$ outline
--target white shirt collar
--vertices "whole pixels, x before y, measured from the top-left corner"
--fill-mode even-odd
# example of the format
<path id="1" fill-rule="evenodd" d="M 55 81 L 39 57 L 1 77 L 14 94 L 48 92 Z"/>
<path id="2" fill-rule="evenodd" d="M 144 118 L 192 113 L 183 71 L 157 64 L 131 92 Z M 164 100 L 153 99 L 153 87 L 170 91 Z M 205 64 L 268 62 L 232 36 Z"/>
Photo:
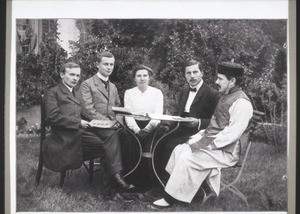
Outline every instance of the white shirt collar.
<path id="1" fill-rule="evenodd" d="M 62 80 L 62 83 L 67 87 L 70 92 L 74 91 L 73 90 L 73 87 L 71 87 L 67 86 Z"/>
<path id="2" fill-rule="evenodd" d="M 147 89 L 145 91 L 141 91 L 136 85 L 136 90 L 141 93 L 146 93 L 149 89 L 150 86 L 148 85 Z"/>
<path id="3" fill-rule="evenodd" d="M 203 79 L 201 79 L 201 81 L 195 86 L 193 87 L 189 86 L 192 88 L 196 88 L 196 92 L 198 92 L 198 91 L 202 85 L 203 83 Z"/>
<path id="4" fill-rule="evenodd" d="M 97 73 L 96 75 L 101 79 L 104 81 L 108 81 L 109 78 L 108 77 L 104 77 L 103 75 L 98 72 Z"/>

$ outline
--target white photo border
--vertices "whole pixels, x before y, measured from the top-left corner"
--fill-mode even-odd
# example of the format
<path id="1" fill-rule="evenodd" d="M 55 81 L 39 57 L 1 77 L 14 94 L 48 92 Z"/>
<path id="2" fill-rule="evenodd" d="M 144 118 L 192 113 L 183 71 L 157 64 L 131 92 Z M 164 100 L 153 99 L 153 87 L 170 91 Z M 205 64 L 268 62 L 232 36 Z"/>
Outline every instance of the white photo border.
<path id="1" fill-rule="evenodd" d="M 86 19 L 115 18 L 119 19 L 128 18 L 158 18 L 162 19 L 167 18 L 182 18 L 187 19 L 191 18 L 204 19 L 283 19 L 288 20 L 288 76 L 289 84 L 288 91 L 289 97 L 288 101 L 289 109 L 288 113 L 289 117 L 288 122 L 289 127 L 288 132 L 288 190 L 289 194 L 288 201 L 288 213 L 295 213 L 295 177 L 296 143 L 295 139 L 296 127 L 296 94 L 296 68 L 295 64 L 296 60 L 296 41 L 295 34 L 296 1 L 280 0 L 249 1 L 247 0 L 239 1 L 227 0 L 203 1 L 199 0 L 189 1 L 160 1 L 156 0 L 150 1 L 89 1 L 74 0 L 72 1 L 66 0 L 58 1 L 34 0 L 15 0 L 7 2 L 7 23 L 8 29 L 6 33 L 7 41 L 6 56 L 8 56 L 6 63 L 6 82 L 5 107 L 6 111 L 5 130 L 5 158 L 6 162 L 5 183 L 5 196 L 6 213 L 16 213 L 16 134 L 15 130 L 16 124 L 16 45 L 15 37 L 16 27 L 16 19 L 26 18 L 30 19 L 59 18 L 88 18 Z M 17 212 L 27 214 L 32 212 Z M 273 213 L 271 212 L 258 212 L 261 213 Z M 278 214 L 287 212 L 276 212 Z M 208 212 L 212 214 L 216 212 Z M 45 214 L 49 212 L 42 212 Z"/>

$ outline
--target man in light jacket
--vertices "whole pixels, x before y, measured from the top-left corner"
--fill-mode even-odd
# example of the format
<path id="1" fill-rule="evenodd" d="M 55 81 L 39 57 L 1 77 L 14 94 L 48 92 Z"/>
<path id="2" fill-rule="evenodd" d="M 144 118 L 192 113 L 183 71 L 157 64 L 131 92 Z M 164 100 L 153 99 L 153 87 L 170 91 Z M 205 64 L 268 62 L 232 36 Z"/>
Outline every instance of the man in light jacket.
<path id="1" fill-rule="evenodd" d="M 109 122 L 117 121 L 115 113 L 112 110 L 112 106 L 121 106 L 120 100 L 116 86 L 109 81 L 109 76 L 112 74 L 115 62 L 115 58 L 113 54 L 109 52 L 102 52 L 97 55 L 98 64 L 97 62 L 98 72 L 94 76 L 82 82 L 80 89 L 82 98 L 82 114 L 85 119 L 89 121 L 93 119 L 111 121 Z M 98 128 L 89 129 L 95 134 L 104 142 L 103 146 L 105 153 L 106 168 L 108 176 L 109 176 L 116 187 L 122 190 L 127 190 L 133 188 L 134 186 L 128 183 L 123 179 L 122 172 L 123 168 L 122 164 L 121 149 L 119 135 L 116 129 L 113 127 L 108 129 Z"/>

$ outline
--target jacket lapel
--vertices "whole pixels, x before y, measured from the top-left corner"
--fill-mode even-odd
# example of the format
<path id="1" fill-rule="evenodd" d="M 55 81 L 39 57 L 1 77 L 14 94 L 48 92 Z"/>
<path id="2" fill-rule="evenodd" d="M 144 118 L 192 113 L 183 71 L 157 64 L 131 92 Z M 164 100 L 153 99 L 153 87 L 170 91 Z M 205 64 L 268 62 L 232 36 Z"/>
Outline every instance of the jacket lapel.
<path id="1" fill-rule="evenodd" d="M 78 104 L 79 106 L 80 104 L 80 103 L 79 99 L 75 98 L 78 97 L 78 92 L 76 92 L 75 91 L 75 95 L 76 97 L 73 96 L 72 92 L 70 92 L 68 88 L 62 83 L 60 83 L 59 86 L 61 89 L 62 93 L 66 95 L 68 99 L 69 99 Z M 77 93 L 77 96 L 76 94 Z"/>
<path id="2" fill-rule="evenodd" d="M 200 98 L 204 95 L 206 87 L 206 84 L 203 82 L 202 86 L 201 86 L 196 95 L 192 103 L 192 105 L 200 101 Z"/>
<path id="3" fill-rule="evenodd" d="M 108 93 L 108 99 L 111 100 L 113 93 L 112 83 L 108 80 L 108 91 L 107 89 Z"/>
<path id="4" fill-rule="evenodd" d="M 178 113 L 180 116 L 183 112 L 188 98 L 189 92 L 189 87 L 185 87 L 184 91 L 183 92 L 182 99 L 178 102 L 180 102 L 179 105 Z"/>
<path id="5" fill-rule="evenodd" d="M 73 101 L 80 105 L 80 101 L 79 97 L 81 96 L 79 91 L 77 90 L 75 90 L 75 98 L 72 96 L 70 96 Z"/>
<path id="6" fill-rule="evenodd" d="M 104 84 L 101 82 L 100 78 L 96 75 L 94 75 L 94 83 L 96 87 L 107 99 L 109 98 L 108 93 L 108 92 L 105 88 Z"/>

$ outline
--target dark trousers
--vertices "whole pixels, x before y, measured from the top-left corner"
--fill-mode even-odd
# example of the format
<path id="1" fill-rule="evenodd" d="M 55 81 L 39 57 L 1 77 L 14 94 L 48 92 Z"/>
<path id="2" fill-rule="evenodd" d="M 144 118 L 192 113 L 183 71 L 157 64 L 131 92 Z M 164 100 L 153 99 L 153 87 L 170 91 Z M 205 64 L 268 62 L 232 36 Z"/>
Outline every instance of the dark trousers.
<path id="1" fill-rule="evenodd" d="M 142 152 L 150 152 L 150 149 L 152 140 L 154 133 L 154 131 L 152 131 L 147 137 L 143 139 L 139 139 L 141 143 L 142 148 Z M 140 129 L 144 129 L 148 124 L 151 121 L 140 121 L 136 120 L 137 124 L 138 125 Z"/>
<path id="2" fill-rule="evenodd" d="M 149 156 L 151 153 L 150 149 L 155 130 L 153 130 L 148 136 L 142 139 L 140 137 L 139 140 L 140 142 L 142 147 L 142 151 L 143 155 L 142 156 L 141 161 L 137 167 L 132 174 L 129 175 L 126 179 L 131 183 L 135 185 L 136 187 L 141 188 L 141 191 L 146 190 L 152 187 L 153 186 L 154 178 L 154 173 L 152 169 L 151 161 L 151 157 Z M 136 120 L 138 126 L 142 129 L 148 125 L 149 121 L 140 121 Z M 131 138 L 130 140 L 132 141 L 135 139 Z"/>
<path id="3" fill-rule="evenodd" d="M 112 129 L 106 129 L 92 128 L 88 131 L 84 131 L 82 135 L 83 149 L 84 156 L 87 155 L 92 156 L 101 153 L 104 155 L 104 162 L 107 174 L 111 176 L 118 172 L 122 171 L 122 167 L 121 150 L 119 137 L 117 131 Z"/>

